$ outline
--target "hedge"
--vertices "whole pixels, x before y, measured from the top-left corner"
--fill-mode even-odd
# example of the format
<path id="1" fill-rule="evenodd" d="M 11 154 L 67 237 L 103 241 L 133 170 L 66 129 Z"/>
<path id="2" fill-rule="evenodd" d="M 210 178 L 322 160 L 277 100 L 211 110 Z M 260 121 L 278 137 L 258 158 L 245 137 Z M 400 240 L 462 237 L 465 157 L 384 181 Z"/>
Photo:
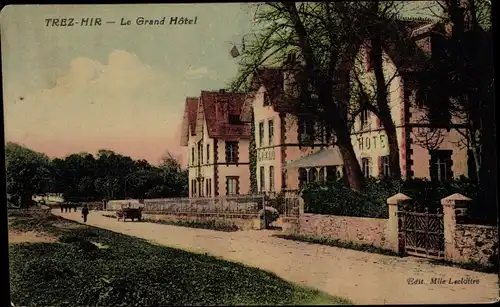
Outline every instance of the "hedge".
<path id="1" fill-rule="evenodd" d="M 463 177 L 449 182 L 434 182 L 424 179 L 415 179 L 399 180 L 368 178 L 364 189 L 360 191 L 353 191 L 340 181 L 324 183 L 316 183 L 305 186 L 302 195 L 305 205 L 305 212 L 309 213 L 378 218 L 388 218 L 387 198 L 399 193 L 403 193 L 411 198 L 416 210 L 422 210 L 426 207 L 432 212 L 441 207 L 440 200 L 455 193 L 460 193 L 472 199 L 469 214 L 469 223 L 496 224 L 496 204 L 492 201 L 481 201 L 481 189 L 468 178 Z"/>

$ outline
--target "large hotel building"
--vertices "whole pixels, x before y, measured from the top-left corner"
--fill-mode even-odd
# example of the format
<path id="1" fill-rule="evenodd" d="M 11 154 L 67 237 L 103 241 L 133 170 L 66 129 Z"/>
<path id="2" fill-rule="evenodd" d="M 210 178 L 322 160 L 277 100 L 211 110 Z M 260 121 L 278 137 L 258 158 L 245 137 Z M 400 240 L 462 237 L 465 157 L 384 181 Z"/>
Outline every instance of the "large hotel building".
<path id="1" fill-rule="evenodd" d="M 288 113 L 282 105 L 274 100 L 275 91 L 287 91 L 286 82 L 291 70 L 276 68 L 263 68 L 258 71 L 259 79 L 258 90 L 250 95 L 221 92 L 202 92 L 200 97 L 186 99 L 182 145 L 188 147 L 189 161 L 190 196 L 197 197 L 233 194 L 246 194 L 250 192 L 249 143 L 251 128 L 252 109 L 255 128 L 257 185 L 259 192 L 278 191 L 285 189 L 298 189 L 302 183 L 328 180 L 342 175 L 342 160 L 338 149 L 323 142 L 316 134 L 315 124 L 306 118 L 301 118 Z M 389 104 L 396 129 L 400 154 L 400 164 L 403 176 L 442 180 L 469 174 L 468 163 L 469 156 L 466 147 L 459 145 L 462 139 L 454 118 L 448 117 L 442 128 L 429 130 L 433 118 L 425 116 L 429 108 L 415 104 L 415 89 L 413 77 L 418 71 L 417 60 L 409 61 L 410 56 L 387 46 L 384 51 L 384 69 L 386 74 Z M 375 116 L 365 109 L 355 120 L 351 136 L 354 149 L 365 176 L 381 176 L 388 172 L 388 158 L 389 150 L 385 130 Z M 435 30 L 439 30 L 441 24 L 420 21 L 402 20 L 400 24 L 402 32 L 412 38 L 411 59 L 432 55 Z M 361 62 L 362 78 L 368 85 L 373 77 L 367 50 L 369 43 L 359 47 L 358 57 Z"/>

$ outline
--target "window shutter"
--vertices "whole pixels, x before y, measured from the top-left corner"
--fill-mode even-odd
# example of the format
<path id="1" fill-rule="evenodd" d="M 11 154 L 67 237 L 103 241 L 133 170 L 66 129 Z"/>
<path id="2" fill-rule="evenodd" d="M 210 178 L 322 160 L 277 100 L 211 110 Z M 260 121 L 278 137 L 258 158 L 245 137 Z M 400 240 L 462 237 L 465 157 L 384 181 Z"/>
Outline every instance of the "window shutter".
<path id="1" fill-rule="evenodd" d="M 229 180 L 230 179 L 226 178 L 226 195 L 229 195 Z"/>
<path id="2" fill-rule="evenodd" d="M 239 195 L 240 194 L 239 185 L 239 178 L 237 179 L 235 179 L 235 183 L 236 185 L 235 189 L 236 195 Z"/>
<path id="3" fill-rule="evenodd" d="M 378 172 L 380 178 L 383 174 L 383 157 L 378 157 Z"/>

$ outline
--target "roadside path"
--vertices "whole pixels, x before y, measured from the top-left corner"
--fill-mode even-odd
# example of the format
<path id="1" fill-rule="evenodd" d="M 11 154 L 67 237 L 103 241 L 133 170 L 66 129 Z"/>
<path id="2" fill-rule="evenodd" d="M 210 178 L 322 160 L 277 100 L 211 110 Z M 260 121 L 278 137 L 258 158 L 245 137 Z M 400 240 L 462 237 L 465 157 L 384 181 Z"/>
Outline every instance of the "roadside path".
<path id="1" fill-rule="evenodd" d="M 209 254 L 273 272 L 282 278 L 293 282 L 322 290 L 332 295 L 340 296 L 351 300 L 358 304 L 399 304 L 484 303 L 496 301 L 499 296 L 498 279 L 496 274 L 487 274 L 451 267 L 430 264 L 424 259 L 412 257 L 401 258 L 313 244 L 291 241 L 272 237 L 273 231 L 262 230 L 257 231 L 224 232 L 141 222 L 121 222 L 101 215 L 105 212 L 91 211 L 86 224 L 149 240 L 157 244 L 203 253 Z M 465 278 L 478 279 L 480 284 L 467 284 L 463 285 L 453 284 L 429 284 L 432 278 L 441 278 L 447 281 Z M 62 213 L 58 210 L 52 210 L 53 214 L 82 223 L 81 212 Z M 408 278 L 423 279 L 425 284 L 408 285 Z"/>

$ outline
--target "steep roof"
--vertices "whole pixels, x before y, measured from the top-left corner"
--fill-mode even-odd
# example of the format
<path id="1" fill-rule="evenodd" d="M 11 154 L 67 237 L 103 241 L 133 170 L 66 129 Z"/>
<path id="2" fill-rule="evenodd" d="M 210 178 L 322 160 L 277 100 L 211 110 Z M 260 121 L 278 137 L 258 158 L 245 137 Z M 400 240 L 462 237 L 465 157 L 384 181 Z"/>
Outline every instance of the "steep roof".
<path id="1" fill-rule="evenodd" d="M 429 34 L 435 31 L 439 31 L 443 29 L 443 24 L 432 19 L 420 18 L 409 18 L 401 17 L 393 21 L 389 28 L 382 33 L 383 48 L 388 55 L 394 62 L 400 72 L 412 72 L 419 71 L 430 55 L 430 43 Z M 266 95 L 269 95 L 271 99 L 271 104 L 274 108 L 286 110 L 288 99 L 284 99 L 284 74 L 287 68 L 264 67 L 258 69 L 253 78 L 253 89 L 256 91 L 260 86 L 264 86 L 266 90 Z M 338 66 L 340 71 L 349 72 L 350 68 L 354 65 L 356 54 L 362 46 L 361 40 L 358 45 L 354 46 L 352 52 L 344 52 L 345 57 L 340 59 Z M 247 99 L 244 105 L 241 120 L 247 122 L 251 121 L 251 111 L 253 99 Z"/>
<path id="2" fill-rule="evenodd" d="M 198 124 L 204 119 L 206 123 L 208 133 L 211 138 L 231 139 L 240 138 L 249 138 L 251 130 L 249 124 L 245 123 L 236 123 L 232 122 L 231 118 L 238 118 L 240 117 L 246 96 L 244 93 L 223 92 L 225 93 L 214 91 L 201 91 L 200 102 L 202 110 L 199 111 Z"/>
<path id="3" fill-rule="evenodd" d="M 187 97 L 185 103 L 184 117 L 183 120 L 182 127 L 181 146 L 186 146 L 189 138 L 189 131 L 191 131 L 191 135 L 195 134 L 197 111 L 198 112 L 199 97 Z"/>
<path id="4" fill-rule="evenodd" d="M 203 134 L 203 127 L 206 123 L 209 137 L 227 140 L 236 140 L 249 138 L 251 131 L 250 124 L 241 122 L 236 122 L 233 120 L 240 117 L 246 96 L 244 93 L 237 93 L 214 91 L 202 91 L 199 97 L 190 97 L 186 98 L 183 126 L 183 134 L 181 137 L 181 146 L 188 146 L 189 130 L 191 131 L 191 136 Z"/>

